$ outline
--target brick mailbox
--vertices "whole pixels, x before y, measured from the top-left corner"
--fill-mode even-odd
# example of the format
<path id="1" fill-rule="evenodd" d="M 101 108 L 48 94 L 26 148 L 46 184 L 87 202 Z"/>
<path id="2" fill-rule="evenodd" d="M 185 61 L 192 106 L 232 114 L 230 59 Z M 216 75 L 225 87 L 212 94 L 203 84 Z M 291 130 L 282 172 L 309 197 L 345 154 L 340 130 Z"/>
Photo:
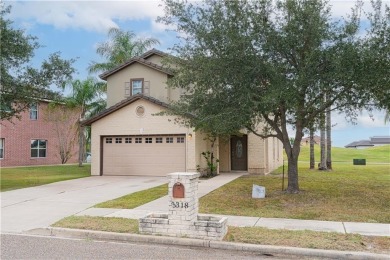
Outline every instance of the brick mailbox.
<path id="1" fill-rule="evenodd" d="M 139 229 L 141 234 L 162 235 L 180 237 L 186 237 L 206 239 L 217 240 L 222 240 L 227 231 L 227 217 L 202 216 L 198 216 L 198 191 L 199 173 L 194 173 L 180 172 L 178 173 L 172 173 L 168 175 L 169 180 L 168 191 L 168 213 L 159 214 L 153 213 L 139 220 Z"/>

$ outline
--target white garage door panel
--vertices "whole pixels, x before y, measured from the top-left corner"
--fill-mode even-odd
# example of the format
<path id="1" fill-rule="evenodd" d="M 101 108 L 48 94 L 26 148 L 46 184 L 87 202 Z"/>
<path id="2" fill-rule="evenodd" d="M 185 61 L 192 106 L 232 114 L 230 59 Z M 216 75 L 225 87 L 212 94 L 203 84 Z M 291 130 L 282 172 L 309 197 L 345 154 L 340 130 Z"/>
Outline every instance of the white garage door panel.
<path id="1" fill-rule="evenodd" d="M 104 138 L 103 158 L 103 175 L 140 175 L 161 176 L 165 176 L 170 173 L 178 171 L 185 171 L 185 143 L 177 143 L 177 136 L 173 136 L 173 143 L 166 143 L 166 136 L 163 137 L 163 143 L 156 143 L 156 137 L 151 137 L 154 143 L 145 143 L 145 135 L 142 139 L 142 143 L 135 143 L 135 137 L 132 137 L 132 143 L 124 143 L 124 136 L 122 139 L 122 143 L 115 143 L 115 137 L 112 137 L 112 143 L 106 143 Z M 184 135 L 179 137 L 185 137 Z"/>

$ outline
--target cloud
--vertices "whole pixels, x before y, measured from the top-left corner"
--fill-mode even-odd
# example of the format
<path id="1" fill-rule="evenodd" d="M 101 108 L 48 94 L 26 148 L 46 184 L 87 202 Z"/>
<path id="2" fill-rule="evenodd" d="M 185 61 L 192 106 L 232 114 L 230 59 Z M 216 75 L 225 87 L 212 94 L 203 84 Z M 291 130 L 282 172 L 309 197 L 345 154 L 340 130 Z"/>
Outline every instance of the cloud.
<path id="1" fill-rule="evenodd" d="M 355 124 L 360 127 L 369 128 L 386 127 L 385 122 L 384 124 L 385 112 L 386 111 L 380 110 L 381 111 L 375 110 L 370 113 L 367 111 L 362 111 L 358 116 L 356 120 Z M 336 114 L 336 112 L 333 112 L 332 117 L 332 125 L 334 125 L 333 130 L 340 130 L 345 129 L 352 126 L 353 124 L 345 119 L 345 114 L 343 113 Z"/>
<path id="2" fill-rule="evenodd" d="M 117 21 L 143 20 L 144 19 L 154 21 L 158 16 L 163 14 L 163 8 L 159 7 L 160 1 L 98 1 L 19 1 L 9 2 L 12 6 L 11 19 L 19 19 L 28 20 L 30 25 L 34 23 L 44 25 L 51 25 L 58 29 L 78 29 L 95 32 L 106 33 L 109 28 L 118 26 Z"/>

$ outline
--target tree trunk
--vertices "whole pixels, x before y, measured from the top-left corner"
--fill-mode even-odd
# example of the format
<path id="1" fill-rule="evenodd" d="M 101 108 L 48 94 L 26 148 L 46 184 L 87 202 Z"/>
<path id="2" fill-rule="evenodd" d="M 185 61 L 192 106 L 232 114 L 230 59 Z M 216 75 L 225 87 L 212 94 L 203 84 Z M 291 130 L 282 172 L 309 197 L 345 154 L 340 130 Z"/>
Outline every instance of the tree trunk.
<path id="1" fill-rule="evenodd" d="M 314 145 L 314 129 L 312 128 L 310 128 L 310 169 L 315 169 L 315 162 Z"/>
<path id="2" fill-rule="evenodd" d="M 289 140 L 288 140 L 284 142 L 284 145 L 288 160 L 288 186 L 286 192 L 292 194 L 300 193 L 299 192 L 298 171 L 298 159 L 300 151 L 300 143 L 302 139 L 302 136 L 296 136 L 294 143 L 295 144 L 291 147 Z"/>
<path id="3" fill-rule="evenodd" d="M 84 131 L 84 127 L 82 126 L 81 125 L 79 121 L 79 160 L 79 166 L 80 168 L 83 164 L 84 158 L 85 138 Z"/>
<path id="4" fill-rule="evenodd" d="M 326 112 L 326 149 L 327 153 L 326 158 L 326 166 L 328 170 L 332 170 L 331 149 L 332 144 L 331 139 L 331 112 L 329 107 Z"/>
<path id="5" fill-rule="evenodd" d="M 320 163 L 318 169 L 321 170 L 326 170 L 326 149 L 325 130 L 325 114 L 321 113 L 320 132 Z"/>

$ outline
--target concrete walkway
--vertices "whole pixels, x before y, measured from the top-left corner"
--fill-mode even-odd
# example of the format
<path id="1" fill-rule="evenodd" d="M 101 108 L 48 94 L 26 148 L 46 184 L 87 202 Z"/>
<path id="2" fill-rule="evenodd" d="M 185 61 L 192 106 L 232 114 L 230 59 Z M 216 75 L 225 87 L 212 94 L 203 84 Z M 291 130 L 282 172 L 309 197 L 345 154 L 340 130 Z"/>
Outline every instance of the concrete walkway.
<path id="1" fill-rule="evenodd" d="M 368 236 L 390 236 L 390 224 L 372 223 L 344 222 L 328 221 L 306 220 L 293 219 L 271 218 L 238 216 L 224 215 L 212 215 L 217 216 L 224 216 L 228 217 L 228 225 L 242 227 L 263 227 L 273 229 L 304 230 L 308 230 L 328 232 L 349 233 L 355 233 Z M 118 217 L 134 219 L 138 219 L 145 216 L 150 213 L 157 213 L 168 212 L 168 196 L 166 196 L 133 209 L 90 208 L 75 214 L 79 216 L 91 216 L 114 217 Z M 245 174 L 246 173 L 225 173 L 208 180 L 200 180 L 198 192 L 198 196 L 201 197 L 231 181 Z"/>

